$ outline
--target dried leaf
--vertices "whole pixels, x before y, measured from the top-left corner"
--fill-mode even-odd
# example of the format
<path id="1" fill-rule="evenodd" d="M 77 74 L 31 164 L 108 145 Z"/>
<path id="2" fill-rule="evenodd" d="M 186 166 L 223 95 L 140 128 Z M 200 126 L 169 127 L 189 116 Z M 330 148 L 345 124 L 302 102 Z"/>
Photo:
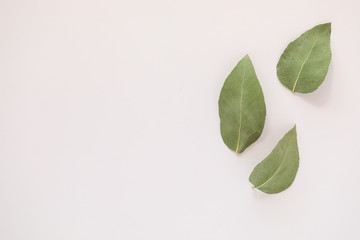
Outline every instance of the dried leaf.
<path id="1" fill-rule="evenodd" d="M 289 44 L 281 56 L 277 66 L 277 74 L 280 82 L 293 92 L 308 93 L 315 91 L 323 82 L 327 74 L 331 58 L 330 39 L 331 27 L 331 23 L 325 23 L 317 26 L 307 31 L 294 41 Z"/>
<path id="2" fill-rule="evenodd" d="M 299 164 L 299 155 L 297 143 L 297 139 L 296 126 L 294 126 L 278 143 L 273 150 L 262 162 L 257 165 L 251 174 L 249 180 L 255 186 L 252 188 L 256 188 L 263 192 L 271 194 L 276 193 L 283 191 L 289 187 L 293 182 L 297 172 Z"/>
<path id="3" fill-rule="evenodd" d="M 237 153 L 242 153 L 245 149 L 259 138 L 263 130 L 265 121 L 266 109 L 262 89 L 258 80 L 252 63 L 248 55 L 246 55 L 236 66 L 225 81 L 220 94 L 219 103 L 219 109 L 221 134 L 224 142 L 229 148 Z"/>

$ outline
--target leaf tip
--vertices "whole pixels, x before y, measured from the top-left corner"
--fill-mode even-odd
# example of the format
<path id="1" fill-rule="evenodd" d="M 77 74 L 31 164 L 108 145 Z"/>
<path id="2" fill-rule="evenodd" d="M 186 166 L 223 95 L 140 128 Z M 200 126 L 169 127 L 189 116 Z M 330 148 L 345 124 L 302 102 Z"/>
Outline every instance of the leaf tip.
<path id="1" fill-rule="evenodd" d="M 330 28 L 331 31 L 332 23 L 333 22 L 329 22 L 325 24 Z"/>
<path id="2" fill-rule="evenodd" d="M 328 22 L 320 25 L 324 27 L 324 28 L 329 30 L 330 32 L 332 27 L 332 22 Z"/>
<path id="3" fill-rule="evenodd" d="M 318 25 L 317 26 L 331 26 L 332 22 L 324 22 L 326 23 L 322 23 Z M 315 26 L 315 27 L 316 27 L 316 26 Z"/>

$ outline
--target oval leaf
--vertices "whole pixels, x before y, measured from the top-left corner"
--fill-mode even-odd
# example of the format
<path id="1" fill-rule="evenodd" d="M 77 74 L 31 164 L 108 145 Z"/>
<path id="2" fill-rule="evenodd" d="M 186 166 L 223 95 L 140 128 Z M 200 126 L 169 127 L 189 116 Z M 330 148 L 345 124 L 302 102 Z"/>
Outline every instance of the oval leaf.
<path id="1" fill-rule="evenodd" d="M 220 127 L 223 140 L 230 149 L 238 153 L 242 152 L 260 137 L 264 127 L 266 111 L 263 93 L 252 63 L 248 55 L 246 55 L 236 66 L 225 81 L 220 94 L 219 103 Z"/>
<path id="2" fill-rule="evenodd" d="M 252 188 L 256 188 L 266 193 L 272 194 L 281 192 L 288 188 L 293 182 L 297 172 L 299 164 L 299 155 L 297 143 L 297 139 L 296 126 L 294 126 L 278 143 L 273 150 L 262 162 L 257 165 L 251 174 L 249 180 L 255 186 Z"/>
<path id="3" fill-rule="evenodd" d="M 331 58 L 330 41 L 331 23 L 325 23 L 317 26 L 307 31 L 294 41 L 289 44 L 281 56 L 277 66 L 277 74 L 280 82 L 293 92 L 308 93 L 315 91 L 321 84 L 324 80 L 328 70 Z"/>

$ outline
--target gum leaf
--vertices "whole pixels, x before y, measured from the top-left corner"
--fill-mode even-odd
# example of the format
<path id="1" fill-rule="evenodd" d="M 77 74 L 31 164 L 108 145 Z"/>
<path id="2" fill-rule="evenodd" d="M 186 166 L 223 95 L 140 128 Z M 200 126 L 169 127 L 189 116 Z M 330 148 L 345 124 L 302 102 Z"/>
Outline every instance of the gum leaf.
<path id="1" fill-rule="evenodd" d="M 331 27 L 331 23 L 318 25 L 307 31 L 294 41 L 289 44 L 281 56 L 277 65 L 277 74 L 281 83 L 293 92 L 308 93 L 315 91 L 323 82 L 327 74 L 331 58 L 330 39 Z"/>
<path id="2" fill-rule="evenodd" d="M 257 165 L 251 174 L 249 180 L 254 186 L 253 188 L 257 188 L 257 189 L 266 193 L 271 194 L 278 193 L 285 190 L 291 185 L 295 178 L 298 169 L 299 163 L 299 155 L 297 143 L 297 139 L 296 126 L 294 126 L 278 143 L 273 150 L 262 162 Z"/>
<path id="3" fill-rule="evenodd" d="M 242 153 L 245 149 L 259 138 L 263 130 L 265 121 L 266 109 L 262 89 L 258 80 L 252 63 L 248 55 L 246 55 L 235 67 L 225 81 L 221 91 L 218 104 L 219 104 L 220 125 L 221 133 L 224 142 L 229 148 L 237 153 Z"/>

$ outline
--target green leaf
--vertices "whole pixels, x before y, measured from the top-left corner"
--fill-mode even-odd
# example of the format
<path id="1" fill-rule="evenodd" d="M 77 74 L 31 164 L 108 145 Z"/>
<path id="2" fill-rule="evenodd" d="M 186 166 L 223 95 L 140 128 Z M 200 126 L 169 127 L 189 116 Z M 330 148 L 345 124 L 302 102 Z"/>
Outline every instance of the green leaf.
<path id="1" fill-rule="evenodd" d="M 330 39 L 331 27 L 331 23 L 318 25 L 307 31 L 294 41 L 289 44 L 281 56 L 277 66 L 277 74 L 280 82 L 293 92 L 308 93 L 315 91 L 321 84 L 324 80 L 327 74 L 331 58 Z"/>
<path id="2" fill-rule="evenodd" d="M 299 164 L 299 155 L 297 143 L 297 139 L 296 126 L 294 126 L 278 143 L 273 150 L 262 162 L 257 165 L 251 174 L 249 180 L 255 186 L 252 188 L 256 188 L 266 193 L 272 194 L 281 192 L 288 188 L 293 182 L 297 172 Z"/>
<path id="3" fill-rule="evenodd" d="M 242 153 L 245 149 L 259 138 L 263 130 L 265 121 L 266 111 L 263 93 L 252 63 L 248 55 L 246 55 L 235 67 L 225 81 L 220 94 L 219 101 L 219 110 L 221 134 L 224 142 L 229 148 L 237 153 Z"/>

